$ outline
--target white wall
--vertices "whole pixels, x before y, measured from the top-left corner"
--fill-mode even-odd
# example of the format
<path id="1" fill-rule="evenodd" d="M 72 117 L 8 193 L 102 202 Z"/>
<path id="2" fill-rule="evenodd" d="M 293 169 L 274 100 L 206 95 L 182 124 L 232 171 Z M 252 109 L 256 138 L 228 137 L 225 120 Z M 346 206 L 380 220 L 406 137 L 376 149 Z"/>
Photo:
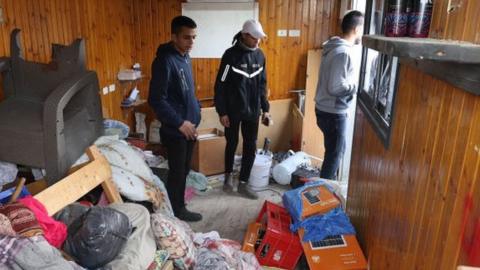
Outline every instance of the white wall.
<path id="1" fill-rule="evenodd" d="M 191 18 L 197 23 L 197 35 L 195 45 L 190 54 L 191 58 L 221 58 L 225 50 L 230 47 L 234 35 L 241 30 L 244 22 L 249 19 L 254 19 L 258 20 L 258 3 L 253 1 L 245 3 L 232 2 L 228 3 L 206 3 L 194 2 L 182 4 L 182 14 Z"/>

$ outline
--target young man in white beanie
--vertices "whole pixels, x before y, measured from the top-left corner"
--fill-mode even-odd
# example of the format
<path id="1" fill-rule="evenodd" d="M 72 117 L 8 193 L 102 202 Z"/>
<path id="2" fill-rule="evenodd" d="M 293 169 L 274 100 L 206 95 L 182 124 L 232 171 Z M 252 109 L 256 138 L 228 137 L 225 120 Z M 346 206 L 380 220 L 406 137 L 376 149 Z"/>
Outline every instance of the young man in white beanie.
<path id="1" fill-rule="evenodd" d="M 225 135 L 227 142 L 225 153 L 225 176 L 224 191 L 231 192 L 234 187 L 232 174 L 235 151 L 237 147 L 240 127 L 243 139 L 242 164 L 239 179 L 238 192 L 245 197 L 252 199 L 258 199 L 257 194 L 247 184 L 255 157 L 259 118 L 262 117 L 262 123 L 267 125 L 271 117 L 269 113 L 269 103 L 267 99 L 266 84 L 265 56 L 258 46 L 261 40 L 267 37 L 260 23 L 255 20 L 247 20 L 243 25 L 242 30 L 235 35 L 232 42 L 233 46 L 226 50 L 222 58 L 215 85 L 215 94 L 214 98 L 216 110 L 219 115 L 220 121 L 225 128 Z"/>

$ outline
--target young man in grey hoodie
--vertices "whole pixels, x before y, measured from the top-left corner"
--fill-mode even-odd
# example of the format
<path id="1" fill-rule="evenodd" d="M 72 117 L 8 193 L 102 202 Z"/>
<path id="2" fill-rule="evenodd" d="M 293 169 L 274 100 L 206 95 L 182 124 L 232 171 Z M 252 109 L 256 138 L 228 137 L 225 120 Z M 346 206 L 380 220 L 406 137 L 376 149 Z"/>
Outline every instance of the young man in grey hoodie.
<path id="1" fill-rule="evenodd" d="M 351 56 L 352 47 L 360 42 L 363 30 L 364 18 L 362 13 L 354 10 L 346 14 L 342 21 L 342 37 L 333 37 L 323 44 L 323 52 L 315 100 L 316 108 L 317 124 L 324 135 L 325 157 L 322 165 L 320 177 L 328 179 L 336 179 L 339 164 L 345 150 L 345 137 L 347 113 L 352 103 L 353 97 L 356 93 L 356 81 L 353 60 Z"/>

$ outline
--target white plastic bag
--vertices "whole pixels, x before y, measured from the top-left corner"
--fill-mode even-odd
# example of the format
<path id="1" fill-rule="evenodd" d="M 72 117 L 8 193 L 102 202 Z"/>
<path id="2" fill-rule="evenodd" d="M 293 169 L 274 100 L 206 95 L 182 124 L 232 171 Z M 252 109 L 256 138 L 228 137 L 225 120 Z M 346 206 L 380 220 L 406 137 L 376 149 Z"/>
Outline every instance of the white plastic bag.
<path id="1" fill-rule="evenodd" d="M 153 120 L 150 124 L 149 135 L 149 142 L 154 143 L 159 143 L 161 142 L 159 133 L 161 125 L 161 122 L 157 120 Z"/>
<path id="2" fill-rule="evenodd" d="M 135 113 L 136 129 L 136 133 L 141 133 L 142 135 L 143 133 L 142 138 L 146 140 L 146 134 L 147 130 L 146 128 L 145 119 L 146 115 L 142 113 L 137 112 Z"/>

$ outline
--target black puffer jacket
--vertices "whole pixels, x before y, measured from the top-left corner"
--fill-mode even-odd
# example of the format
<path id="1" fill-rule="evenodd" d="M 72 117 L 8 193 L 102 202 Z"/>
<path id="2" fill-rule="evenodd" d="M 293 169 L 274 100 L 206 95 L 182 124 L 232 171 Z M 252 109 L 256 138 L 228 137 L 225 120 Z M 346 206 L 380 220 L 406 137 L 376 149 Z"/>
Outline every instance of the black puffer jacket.
<path id="1" fill-rule="evenodd" d="M 266 81 L 265 58 L 263 53 L 260 49 L 252 50 L 245 49 L 238 41 L 234 46 L 226 50 L 222 58 L 220 67 L 215 84 L 215 105 L 217 113 L 221 116 L 227 115 L 231 118 L 242 120 L 249 120 L 258 118 L 261 112 L 260 109 L 264 112 L 269 112 L 269 103 L 266 96 Z"/>

